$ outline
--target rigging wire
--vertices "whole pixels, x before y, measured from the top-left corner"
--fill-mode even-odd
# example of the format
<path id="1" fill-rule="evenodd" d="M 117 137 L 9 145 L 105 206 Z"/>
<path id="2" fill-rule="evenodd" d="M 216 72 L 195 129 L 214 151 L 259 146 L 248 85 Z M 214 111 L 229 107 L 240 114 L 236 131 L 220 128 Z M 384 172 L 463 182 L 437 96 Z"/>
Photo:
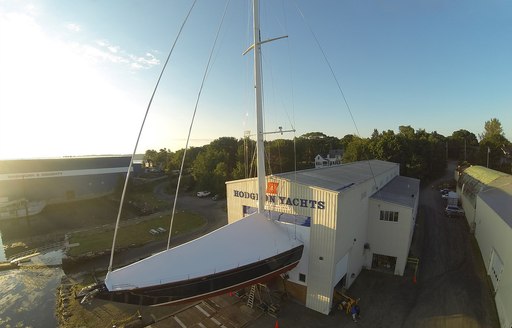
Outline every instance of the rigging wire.
<path id="1" fill-rule="evenodd" d="M 212 59 L 217 43 L 220 33 L 221 29 L 223 25 L 227 10 L 231 0 L 227 0 L 222 17 L 218 27 L 212 47 L 201 83 L 196 100 L 194 109 L 189 128 L 188 134 L 181 165 L 177 183 L 177 185 L 171 218 L 171 219 L 167 244 L 167 249 L 171 248 L 170 247 L 170 243 L 172 232 L 172 227 L 174 219 L 177 200 L 180 183 L 187 151 L 192 130 L 196 115 L 199 102 L 206 79 L 210 71 Z"/>
<path id="2" fill-rule="evenodd" d="M 327 57 L 327 56 L 316 35 L 311 27 L 307 22 L 303 13 L 295 0 L 295 5 L 306 26 L 307 27 L 320 50 L 334 80 L 346 106 L 350 116 L 355 128 L 357 136 L 360 137 L 360 134 L 355 120 L 350 106 L 347 100 L 340 83 L 335 74 L 331 64 Z M 376 188 L 378 188 L 377 182 L 372 168 L 369 160 L 367 156 L 367 160 Z"/>
<path id="3" fill-rule="evenodd" d="M 295 125 L 296 127 L 295 117 L 295 113 L 294 90 L 294 82 L 293 69 L 289 70 L 290 75 L 291 97 L 292 115 L 291 120 L 287 110 L 286 112 L 288 119 L 290 122 L 294 135 L 293 141 L 294 169 L 294 181 L 297 182 L 297 160 L 296 141 L 297 137 L 296 136 L 296 132 Z M 290 67 L 293 67 L 293 56 L 290 55 L 294 52 L 291 49 L 291 44 L 288 37 L 286 41 L 287 43 L 287 54 L 289 59 Z M 288 22 L 286 18 L 287 16 L 285 13 L 284 18 L 284 28 L 286 32 L 286 35 L 288 35 Z M 288 12 L 284 9 L 284 1 L 281 2 L 283 9 L 284 13 Z"/>
<path id="4" fill-rule="evenodd" d="M 137 138 L 133 152 L 130 161 L 124 184 L 122 193 L 115 227 L 110 258 L 108 269 L 108 273 L 112 271 L 113 261 L 115 246 L 119 224 L 123 205 L 131 170 L 133 165 L 133 161 L 147 117 L 152 103 L 160 82 L 164 72 L 184 27 L 194 7 L 197 0 L 194 0 L 181 26 L 170 50 L 156 83 L 151 96 L 147 107 L 145 113 Z"/>

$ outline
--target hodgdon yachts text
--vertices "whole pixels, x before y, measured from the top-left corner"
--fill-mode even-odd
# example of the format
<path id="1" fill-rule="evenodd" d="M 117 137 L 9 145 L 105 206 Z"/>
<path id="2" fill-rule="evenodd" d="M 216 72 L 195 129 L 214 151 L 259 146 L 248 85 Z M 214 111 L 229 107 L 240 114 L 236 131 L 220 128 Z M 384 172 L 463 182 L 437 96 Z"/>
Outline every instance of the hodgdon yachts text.
<path id="1" fill-rule="evenodd" d="M 291 206 L 315 208 L 320 209 L 325 209 L 325 202 L 321 201 L 298 198 L 292 198 L 280 196 L 272 195 L 266 195 L 266 202 L 282 205 L 287 205 Z M 236 190 L 234 190 L 234 197 L 245 198 L 254 200 L 258 200 L 258 193 L 252 193 Z"/>

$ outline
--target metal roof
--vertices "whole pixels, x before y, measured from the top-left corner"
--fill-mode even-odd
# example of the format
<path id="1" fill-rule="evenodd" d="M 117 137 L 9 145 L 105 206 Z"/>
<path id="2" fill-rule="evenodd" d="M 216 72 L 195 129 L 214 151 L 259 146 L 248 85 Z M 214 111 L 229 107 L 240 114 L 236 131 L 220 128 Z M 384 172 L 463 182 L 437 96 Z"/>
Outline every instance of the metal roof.
<path id="1" fill-rule="evenodd" d="M 465 169 L 464 172 L 465 173 L 469 175 L 475 179 L 486 185 L 499 178 L 500 177 L 505 176 L 508 174 L 501 172 L 497 171 L 481 166 L 472 166 Z"/>
<path id="2" fill-rule="evenodd" d="M 396 169 L 399 164 L 380 160 L 369 160 L 349 163 L 335 166 L 291 172 L 276 174 L 275 176 L 287 179 L 294 182 L 306 185 L 319 187 L 335 191 L 340 191 L 353 185 L 357 185 L 392 170 Z"/>
<path id="3" fill-rule="evenodd" d="M 414 208 L 415 200 L 419 195 L 420 180 L 408 177 L 401 176 L 397 176 L 393 179 L 371 197 L 371 198 L 409 207 Z"/>
<path id="4" fill-rule="evenodd" d="M 481 199 L 493 209 L 512 229 L 512 176 L 503 173 L 503 176 L 493 180 L 493 181 L 484 187 L 484 188 L 478 195 Z"/>
<path id="5" fill-rule="evenodd" d="M 114 168 L 119 167 L 128 168 L 132 156 L 91 156 L 89 157 L 78 157 L 35 159 L 7 160 L 0 160 L 0 174 L 25 173 L 32 172 L 61 171 L 87 169 Z"/>

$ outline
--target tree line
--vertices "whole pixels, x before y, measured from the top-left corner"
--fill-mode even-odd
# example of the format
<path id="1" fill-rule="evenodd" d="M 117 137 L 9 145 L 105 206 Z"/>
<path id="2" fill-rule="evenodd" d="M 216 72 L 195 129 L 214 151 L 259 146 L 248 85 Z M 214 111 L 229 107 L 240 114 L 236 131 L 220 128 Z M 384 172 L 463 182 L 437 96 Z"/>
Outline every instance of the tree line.
<path id="1" fill-rule="evenodd" d="M 440 176 L 444 173 L 448 160 L 455 160 L 464 165 L 471 164 L 485 166 L 508 173 L 511 173 L 510 142 L 505 137 L 500 121 L 495 118 L 485 122 L 483 133 L 478 136 L 464 129 L 455 131 L 448 137 L 421 129 L 416 130 L 410 126 L 399 126 L 397 134 L 392 130 L 379 132 L 376 128 L 368 139 L 349 134 L 340 139 L 320 132 L 311 132 L 292 139 L 278 139 L 265 142 L 265 163 L 267 175 L 306 169 L 314 167 L 314 160 L 317 155 L 324 157 L 332 150 L 343 150 L 343 163 L 366 160 L 376 159 L 399 163 L 401 175 L 417 178 L 421 180 L 429 180 Z M 255 176 L 255 141 L 248 138 L 221 137 L 202 147 L 193 147 L 187 150 L 184 162 L 184 175 L 182 179 L 182 187 L 191 190 L 207 189 L 220 194 L 225 193 L 225 182 Z M 180 169 L 185 149 L 174 152 L 164 148 L 159 150 L 147 150 L 144 157 L 145 161 L 161 168 L 166 172 L 171 173 Z"/>

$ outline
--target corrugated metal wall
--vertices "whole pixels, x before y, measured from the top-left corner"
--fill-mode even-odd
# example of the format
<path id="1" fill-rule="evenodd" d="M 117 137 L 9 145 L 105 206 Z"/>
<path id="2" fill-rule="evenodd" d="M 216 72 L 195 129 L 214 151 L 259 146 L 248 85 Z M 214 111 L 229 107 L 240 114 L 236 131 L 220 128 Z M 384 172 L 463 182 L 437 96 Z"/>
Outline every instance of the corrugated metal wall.
<path id="1" fill-rule="evenodd" d="M 481 198 L 477 197 L 476 220 L 477 224 L 476 226 L 475 235 L 486 269 L 488 275 L 491 276 L 492 286 L 495 297 L 496 307 L 500 321 L 501 327 L 508 328 L 512 322 L 512 228 Z M 499 256 L 502 266 L 502 272 L 493 272 L 493 256 Z M 496 284 L 498 278 L 500 281 Z"/>
<path id="2" fill-rule="evenodd" d="M 307 289 L 306 305 L 310 308 L 325 314 L 329 313 L 332 295 L 332 282 L 335 262 L 334 257 L 336 229 L 338 193 L 324 189 L 298 184 L 288 180 L 273 176 L 268 176 L 266 182 L 277 187 L 274 194 L 271 190 L 267 190 L 267 198 L 266 209 L 278 212 L 311 217 L 311 224 L 309 240 L 310 246 L 310 252 L 308 258 L 306 281 Z M 257 207 L 256 188 L 256 179 L 247 179 L 227 183 L 228 222 L 233 222 L 243 217 L 243 205 Z"/>
<path id="3" fill-rule="evenodd" d="M 315 211 L 311 228 L 310 241 L 309 276 L 307 282 L 308 286 L 307 295 L 306 306 L 324 314 L 328 314 L 330 310 L 331 299 L 333 295 L 331 287 L 332 283 L 335 261 L 334 257 L 336 240 L 336 228 L 338 201 L 338 193 L 324 190 L 310 188 L 315 198 L 324 199 L 326 204 L 324 209 Z"/>

